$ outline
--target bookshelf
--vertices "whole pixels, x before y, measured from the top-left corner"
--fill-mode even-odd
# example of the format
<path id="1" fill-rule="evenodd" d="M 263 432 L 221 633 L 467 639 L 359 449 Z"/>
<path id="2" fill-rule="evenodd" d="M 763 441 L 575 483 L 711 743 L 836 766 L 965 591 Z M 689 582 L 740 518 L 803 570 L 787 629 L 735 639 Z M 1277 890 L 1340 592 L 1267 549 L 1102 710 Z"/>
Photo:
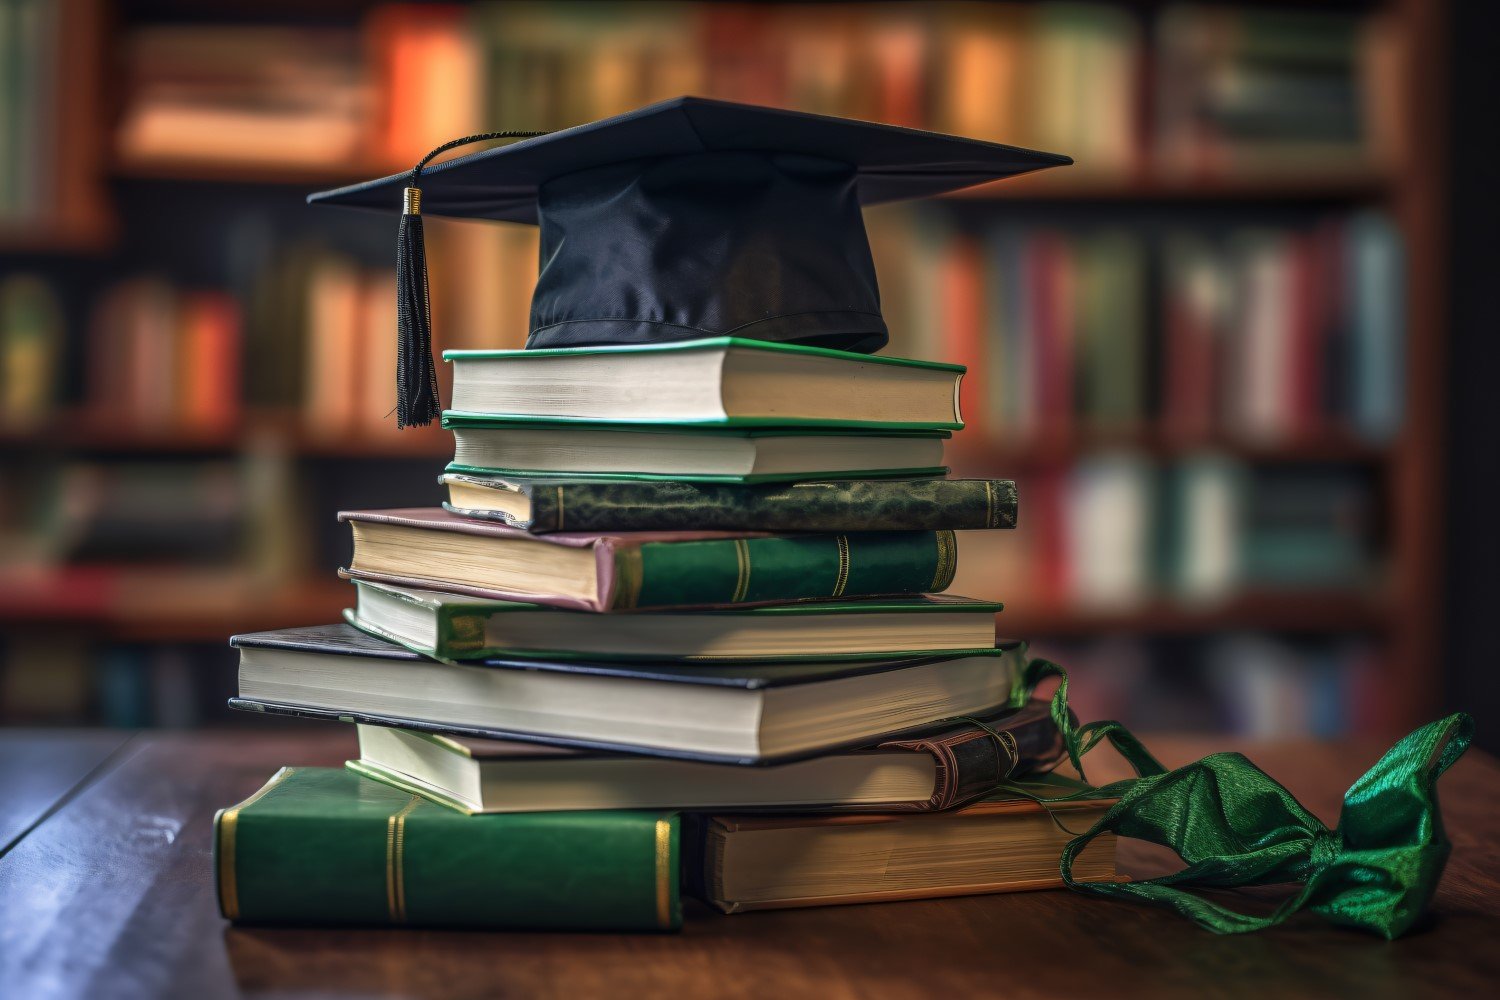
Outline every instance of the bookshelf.
<path id="1" fill-rule="evenodd" d="M 310 212 L 300 205 L 304 192 L 405 169 L 410 153 L 463 130 L 464 114 L 515 127 L 555 127 L 618 110 L 598 40 L 617 38 L 620 60 L 677 58 L 678 75 L 640 85 L 942 128 L 1075 153 L 1079 167 L 964 191 L 912 217 L 981 243 L 996 225 L 1027 234 L 1056 227 L 1070 235 L 1119 230 L 1141 240 L 1148 331 L 1160 327 L 1162 237 L 1178 227 L 1227 234 L 1269 225 L 1292 230 L 1372 212 L 1390 220 L 1403 250 L 1402 416 L 1396 433 L 1374 436 L 1344 422 L 1312 423 L 1261 436 L 1233 426 L 1181 427 L 1158 411 L 1130 421 L 977 421 L 954 439 L 949 457 L 957 472 L 1014 475 L 1022 484 L 1024 530 L 1055 514 L 1030 491 L 1123 453 L 1162 480 L 1206 454 L 1245 470 L 1337 471 L 1369 488 L 1376 558 L 1343 587 L 1275 588 L 1248 582 L 1209 601 L 1187 600 L 1162 587 L 1129 606 L 1096 605 L 1061 592 L 1015 596 L 1034 564 L 1001 563 L 993 595 L 1008 603 L 999 631 L 1035 637 L 1044 651 L 1125 637 L 1150 653 L 1245 632 L 1301 640 L 1347 637 L 1371 651 L 1375 681 L 1350 727 L 1387 737 L 1432 714 L 1440 692 L 1430 667 L 1443 597 L 1437 533 L 1443 503 L 1444 147 L 1440 75 L 1398 69 L 1441 64 L 1446 4 L 1406 0 L 1320 5 L 1320 12 L 1382 27 L 1378 156 L 1299 158 L 1271 169 L 1186 170 L 1159 162 L 1154 144 L 1166 112 L 1149 81 L 1163 74 L 1163 19 L 1178 6 L 1159 2 L 1083 4 L 1083 21 L 1064 23 L 1056 5 L 736 5 L 730 15 L 687 3 L 661 28 L 664 6 L 624 4 L 588 26 L 537 5 L 444 5 L 437 15 L 416 5 L 346 2 L 261 6 L 131 5 L 116 11 L 91 0 L 67 0 L 70 45 L 56 59 L 62 121 L 56 157 L 79 196 L 47 216 L 0 222 L 0 274 L 36 273 L 57 286 L 57 397 L 43 420 L 0 422 L 0 541 L 33 534 L 27 487 L 71 465 L 196 467 L 230 462 L 276 482 L 241 548 L 255 550 L 282 512 L 298 520 L 274 577 L 213 585 L 201 566 L 151 567 L 174 582 L 150 587 L 129 572 L 62 565 L 46 582 L 0 564 L 0 631 L 28 649 L 35 631 L 63 623 L 95 649 L 191 646 L 205 671 L 226 671 L 233 658 L 217 648 L 228 633 L 335 616 L 348 598 L 330 572 L 343 558 L 331 515 L 340 506 L 433 502 L 435 476 L 451 444 L 441 431 L 383 431 L 362 387 L 353 389 L 362 417 L 319 420 L 290 373 L 306 355 L 296 339 L 267 339 L 266 288 L 286 280 L 263 260 L 254 270 L 232 256 L 250 246 L 268 260 L 292 254 L 303 271 L 337 258 L 340 294 L 376 303 L 394 229 L 390 219 Z M 482 58 L 499 75 L 518 45 L 544 54 L 526 87 L 544 89 L 586 64 L 588 87 L 558 85 L 533 111 L 502 94 L 462 101 L 440 137 L 411 127 L 409 106 L 375 116 L 350 155 L 281 163 L 124 148 L 117 139 L 161 65 L 141 67 L 132 56 L 164 26 L 211 30 L 251 21 L 260 29 L 341 32 L 339 45 L 384 53 L 347 85 L 380 109 L 383 60 L 410 58 L 382 44 L 435 17 L 448 44 L 479 38 Z M 81 357 L 95 333 L 98 303 L 119 279 L 164 274 L 178 310 L 204 292 L 234 296 L 244 314 L 232 340 L 244 366 L 230 373 L 247 390 L 211 422 L 149 419 L 99 405 Z M 1127 39 L 1125 114 L 1131 150 L 1095 146 L 1089 121 L 1045 107 L 986 108 L 961 99 L 940 47 L 990 45 L 953 58 L 953 67 L 1013 44 L 1030 53 L 1040 31 L 1054 44 L 1070 32 Z M 433 255 L 475 259 L 494 273 L 511 273 L 534 252 L 524 236 L 491 237 L 484 226 L 433 225 Z M 529 289 L 506 286 L 475 307 L 453 288 L 434 288 L 440 330 L 519 329 Z M 686 65 L 683 32 L 719 31 L 738 24 L 744 49 L 731 66 Z M 950 357 L 992 370 L 961 344 L 918 339 L 914 354 Z M 893 257 L 871 222 L 883 287 L 912 257 Z M 1162 393 L 1162 357 L 1142 362 L 1147 395 Z M 45 668 L 20 663 L 0 641 L 0 673 Z M 47 718 L 86 722 L 102 710 L 94 703 Z M 901 310 L 900 280 L 890 283 L 888 319 Z M 796 68 L 821 61 L 832 68 L 825 79 Z M 145 225 L 166 202 L 179 202 L 160 225 Z M 155 590 L 169 598 L 129 601 L 120 594 Z M 797 66 L 773 56 L 779 44 L 799 53 Z M 1286 4 L 1241 4 L 1279 16 Z M 486 340 L 450 346 L 519 346 Z"/>

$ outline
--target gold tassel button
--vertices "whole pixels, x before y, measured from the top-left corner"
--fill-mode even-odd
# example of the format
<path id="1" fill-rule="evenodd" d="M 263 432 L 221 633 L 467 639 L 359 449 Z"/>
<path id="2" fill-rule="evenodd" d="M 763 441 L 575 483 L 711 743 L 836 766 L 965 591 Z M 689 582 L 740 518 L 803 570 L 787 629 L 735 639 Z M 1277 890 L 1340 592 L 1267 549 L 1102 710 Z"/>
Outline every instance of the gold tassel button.
<path id="1" fill-rule="evenodd" d="M 404 190 L 403 201 L 403 213 L 409 215 L 420 215 L 421 199 L 421 192 L 419 188 L 413 187 L 406 187 Z"/>

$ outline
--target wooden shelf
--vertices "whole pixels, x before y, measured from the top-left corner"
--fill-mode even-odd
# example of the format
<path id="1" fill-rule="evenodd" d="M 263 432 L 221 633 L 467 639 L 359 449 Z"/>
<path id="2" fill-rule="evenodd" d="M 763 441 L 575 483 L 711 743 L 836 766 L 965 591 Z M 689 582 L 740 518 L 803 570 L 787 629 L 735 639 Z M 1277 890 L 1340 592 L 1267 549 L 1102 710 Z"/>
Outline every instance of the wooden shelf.
<path id="1" fill-rule="evenodd" d="M 1358 202 L 1377 200 L 1388 195 L 1395 186 L 1394 178 L 1374 169 L 1353 169 L 1346 171 L 1292 172 L 1205 179 L 1166 177 L 1147 175 L 1123 176 L 1085 173 L 1073 167 L 1041 172 L 964 189 L 945 196 L 957 200 L 1122 201 L 1187 202 L 1335 201 Z"/>
<path id="2" fill-rule="evenodd" d="M 136 425 L 85 413 L 66 414 L 45 421 L 34 430 L 0 430 L 0 451 L 69 451 L 119 453 L 236 453 L 262 444 L 282 447 L 295 454 L 322 457 L 441 457 L 451 455 L 453 446 L 451 435 L 437 426 L 399 431 L 342 433 L 308 428 L 295 411 L 251 411 L 233 425 L 210 427 Z"/>
<path id="3" fill-rule="evenodd" d="M 184 427 L 137 425 L 85 413 L 62 414 L 28 430 L 0 429 L 0 451 L 74 451 L 124 453 L 236 453 L 259 441 L 280 444 L 296 454 L 323 457 L 439 457 L 452 454 L 452 437 L 437 426 L 399 431 L 340 433 L 307 427 L 296 411 L 261 410 L 248 412 L 239 422 L 223 427 Z M 1396 452 L 1397 444 L 1380 444 L 1339 432 L 1302 436 L 1278 442 L 1252 442 L 1221 437 L 1187 438 L 1146 430 L 1130 433 L 1053 432 L 1019 437 L 987 436 L 977 430 L 957 431 L 948 444 L 950 461 L 960 466 L 979 462 L 1023 468 L 1051 467 L 1070 463 L 1087 454 L 1108 450 L 1136 451 L 1158 458 L 1175 458 L 1203 452 L 1221 453 L 1250 462 L 1281 462 L 1373 464 L 1388 461 Z"/>
<path id="4" fill-rule="evenodd" d="M 67 624 L 117 641 L 222 642 L 234 633 L 337 621 L 354 596 L 351 587 L 330 574 L 327 579 L 301 581 L 289 586 L 255 586 L 232 569 L 84 567 L 66 567 L 54 572 L 0 578 L 0 623 L 22 626 Z"/>
<path id="5" fill-rule="evenodd" d="M 371 161 L 357 160 L 325 164 L 286 164 L 186 159 L 125 159 L 114 160 L 110 171 L 118 178 L 178 183 L 187 182 L 335 187 L 397 173 L 411 165 L 378 164 Z"/>
<path id="6" fill-rule="evenodd" d="M 237 632 L 337 621 L 354 596 L 350 586 L 331 575 L 276 587 L 255 587 L 229 569 L 112 569 L 108 567 L 70 567 L 49 574 L 7 579 L 0 576 L 0 623 L 64 622 L 87 628 L 117 641 L 218 642 Z M 1087 637 L 1119 633 L 1148 634 L 1196 634 L 1238 629 L 1326 634 L 1383 631 L 1393 619 L 1388 602 L 1374 596 L 1343 592 L 1249 594 L 1217 605 L 1197 607 L 1164 601 L 1122 611 L 1094 611 L 1072 607 L 1006 610 L 997 618 L 997 636 L 1030 638 Z"/>
<path id="7" fill-rule="evenodd" d="M 91 222 L 70 221 L 14 223 L 0 222 L 0 253 L 21 255 L 26 254 L 97 254 L 109 249 L 116 236 L 115 227 L 104 219 Z"/>
<path id="8" fill-rule="evenodd" d="M 1346 593 L 1310 592 L 1303 594 L 1281 592 L 1248 595 L 1212 605 L 1194 606 L 1164 601 L 1120 611 L 1095 611 L 1073 608 L 1003 610 L 997 618 L 997 637 L 1088 637 L 1117 633 L 1168 635 L 1206 633 L 1235 630 L 1317 633 L 1373 632 L 1383 630 L 1392 620 L 1388 603 L 1375 597 Z"/>
<path id="9" fill-rule="evenodd" d="M 1179 458 L 1201 453 L 1220 453 L 1246 462 L 1329 463 L 1370 464 L 1388 461 L 1395 453 L 1396 445 L 1377 443 L 1348 434 L 1336 432 L 1299 436 L 1276 442 L 1255 442 L 1226 437 L 1186 437 L 1145 430 L 1133 433 L 1052 432 L 1020 437 L 987 436 L 975 431 L 957 431 L 948 444 L 948 461 L 958 467 L 976 463 L 1007 465 L 1014 468 L 1043 468 L 1067 465 L 1090 453 L 1113 450 L 1139 452 L 1158 459 Z"/>
<path id="10" fill-rule="evenodd" d="M 1131 201 L 1348 201 L 1352 202 L 1376 200 L 1387 195 L 1395 184 L 1390 176 L 1373 169 L 1306 173 L 1292 172 L 1209 179 L 1089 174 L 1072 167 L 1028 175 L 967 188 L 942 197 L 958 200 Z M 283 185 L 336 186 L 399 173 L 411 165 L 358 160 L 326 164 L 265 164 L 189 159 L 116 159 L 111 170 L 116 177 L 150 181 Z"/>

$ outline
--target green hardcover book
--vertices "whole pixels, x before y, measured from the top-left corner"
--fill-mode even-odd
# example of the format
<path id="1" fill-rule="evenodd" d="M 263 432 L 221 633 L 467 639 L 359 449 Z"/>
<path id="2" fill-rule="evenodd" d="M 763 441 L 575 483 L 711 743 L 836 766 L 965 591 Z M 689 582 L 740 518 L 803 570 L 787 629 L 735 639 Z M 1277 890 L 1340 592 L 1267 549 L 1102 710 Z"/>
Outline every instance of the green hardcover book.
<path id="1" fill-rule="evenodd" d="M 866 532 L 843 534 L 768 535 L 714 532 L 561 533 L 538 536 L 497 523 L 464 518 L 436 507 L 339 513 L 352 526 L 355 552 L 345 576 L 404 586 L 592 611 L 757 604 L 939 592 L 951 584 L 956 567 L 957 545 L 952 531 Z"/>
<path id="2" fill-rule="evenodd" d="M 648 612 L 602 616 L 526 603 L 481 599 L 369 581 L 356 581 L 357 607 L 345 611 L 346 620 L 357 628 L 433 658 L 453 660 L 514 657 L 543 659 L 825 662 L 978 652 L 994 648 L 995 616 L 1003 605 L 951 595 L 869 598 L 854 602 L 811 602 L 745 608 Z"/>
<path id="3" fill-rule="evenodd" d="M 522 416 L 475 416 L 449 412 L 443 416 L 443 426 L 454 434 L 455 452 L 449 471 L 512 476 L 594 480 L 669 481 L 739 484 L 945 475 L 944 442 L 952 433 L 945 430 L 866 429 L 807 427 L 753 427 L 572 420 Z"/>
<path id="4" fill-rule="evenodd" d="M 556 419 L 692 426 L 960 429 L 963 425 L 958 408 L 958 383 L 966 369 L 960 365 L 885 357 L 806 346 L 730 337 L 643 345 L 496 351 L 446 351 L 443 358 L 454 365 L 452 408 L 458 415 L 528 415 Z"/>
<path id="5" fill-rule="evenodd" d="M 1014 528 L 1017 518 L 1017 493 L 1011 480 L 879 479 L 765 485 L 723 485 L 687 482 L 610 482 L 480 476 L 448 473 L 439 478 L 449 493 L 445 508 L 466 517 L 493 520 L 537 534 L 565 531 L 707 530 L 780 531 L 850 531 L 951 530 Z"/>
<path id="6" fill-rule="evenodd" d="M 286 767 L 251 797 L 215 816 L 215 874 L 221 913 L 230 920 L 267 924 L 435 926 L 539 930 L 671 930 L 680 927 L 679 819 L 671 812 L 617 811 L 468 816 L 345 769 Z"/>

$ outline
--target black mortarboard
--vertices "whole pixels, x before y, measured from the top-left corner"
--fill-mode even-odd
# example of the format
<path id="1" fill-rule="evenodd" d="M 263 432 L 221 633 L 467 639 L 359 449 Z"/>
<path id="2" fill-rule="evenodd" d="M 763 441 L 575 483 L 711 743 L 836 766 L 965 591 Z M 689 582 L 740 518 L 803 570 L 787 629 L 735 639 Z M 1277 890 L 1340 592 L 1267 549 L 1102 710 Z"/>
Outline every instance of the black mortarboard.
<path id="1" fill-rule="evenodd" d="M 637 344 L 729 335 L 874 353 L 888 338 L 860 206 L 937 194 L 1070 161 L 1066 156 L 899 127 L 684 96 L 596 122 L 546 134 L 490 133 L 445 144 L 411 172 L 316 194 L 309 202 L 384 210 L 404 206 L 398 264 L 402 291 L 397 423 L 427 423 L 439 410 L 430 352 L 420 214 L 533 223 L 541 227 L 540 271 L 531 312 L 528 348 Z M 467 142 L 518 136 L 530 137 L 425 169 L 433 154 Z"/>

